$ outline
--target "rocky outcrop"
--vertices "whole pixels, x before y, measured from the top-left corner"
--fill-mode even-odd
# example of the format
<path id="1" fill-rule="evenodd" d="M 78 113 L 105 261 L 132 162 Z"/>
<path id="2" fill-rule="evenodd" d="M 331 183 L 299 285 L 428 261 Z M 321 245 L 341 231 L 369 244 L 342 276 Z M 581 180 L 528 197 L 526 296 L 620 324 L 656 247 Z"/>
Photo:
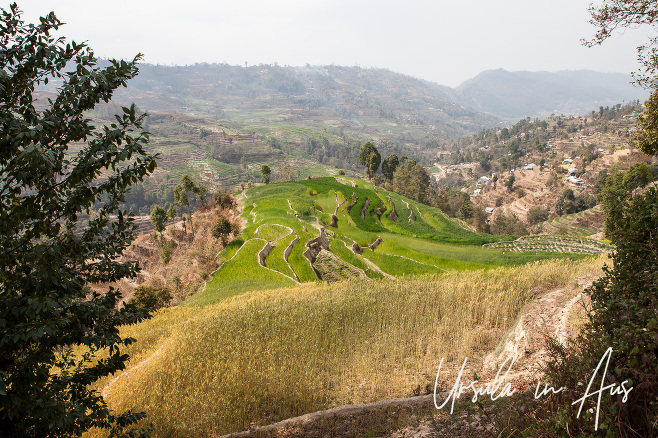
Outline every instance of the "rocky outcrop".
<path id="1" fill-rule="evenodd" d="M 289 262 L 288 259 L 293 248 L 295 244 L 299 242 L 300 238 L 297 235 L 286 248 L 284 251 L 284 259 L 286 263 L 290 269 L 293 273 L 296 280 L 299 282 L 299 278 Z"/>
<path id="2" fill-rule="evenodd" d="M 328 250 L 329 246 L 329 241 L 328 237 L 324 228 L 320 228 L 319 236 L 306 242 L 305 246 L 307 247 L 303 254 L 311 263 L 311 264 L 315 262 L 315 260 L 322 249 Z"/>
<path id="3" fill-rule="evenodd" d="M 392 201 L 390 197 L 389 196 L 388 201 L 392 207 L 392 211 L 389 215 L 388 218 L 393 221 L 395 222 L 398 220 L 398 216 L 395 208 L 395 204 Z"/>
<path id="4" fill-rule="evenodd" d="M 266 258 L 273 247 L 270 242 L 267 242 L 266 244 L 261 250 L 258 254 L 258 257 L 260 266 L 265 267 L 265 263 L 264 263 Z"/>
<path id="5" fill-rule="evenodd" d="M 383 240 L 381 237 L 378 237 L 370 246 L 369 244 L 369 248 L 374 251 L 377 247 Z"/>
<path id="6" fill-rule="evenodd" d="M 286 261 L 287 263 L 290 254 L 295 244 L 299 242 L 300 239 L 299 236 L 296 236 L 294 240 L 288 245 L 284 252 L 284 258 Z"/>

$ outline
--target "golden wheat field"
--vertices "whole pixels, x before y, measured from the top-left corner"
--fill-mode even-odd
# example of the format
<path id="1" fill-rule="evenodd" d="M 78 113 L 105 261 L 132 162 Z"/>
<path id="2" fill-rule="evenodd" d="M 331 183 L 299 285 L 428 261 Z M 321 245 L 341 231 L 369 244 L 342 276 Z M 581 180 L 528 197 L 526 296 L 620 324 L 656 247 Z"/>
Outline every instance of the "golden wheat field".
<path id="1" fill-rule="evenodd" d="M 538 262 L 519 267 L 371 281 L 355 280 L 328 285 L 316 283 L 281 289 L 243 294 L 207 307 L 175 307 L 159 311 L 151 320 L 122 329 L 122 334 L 139 340 L 130 349 L 131 361 L 126 372 L 102 382 L 102 391 L 110 407 L 120 411 L 131 408 L 145 411 L 156 429 L 156 437 L 208 436 L 235 431 L 334 406 L 410 395 L 413 389 L 431 382 L 441 357 L 454 363 L 466 357 L 480 358 L 495 347 L 501 337 L 514 321 L 533 287 L 544 284 L 565 284 L 570 279 L 601 268 L 603 258 L 576 261 L 558 260 Z"/>

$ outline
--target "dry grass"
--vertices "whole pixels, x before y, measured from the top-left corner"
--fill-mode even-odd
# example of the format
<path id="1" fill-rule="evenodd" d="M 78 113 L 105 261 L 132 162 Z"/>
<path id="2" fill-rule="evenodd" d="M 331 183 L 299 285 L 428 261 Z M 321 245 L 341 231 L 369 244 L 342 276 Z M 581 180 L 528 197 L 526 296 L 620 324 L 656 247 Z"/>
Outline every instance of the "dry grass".
<path id="1" fill-rule="evenodd" d="M 111 408 L 119 410 L 134 408 L 146 411 L 159 436 L 207 436 L 239 430 L 334 406 L 410 395 L 413 389 L 431 382 L 440 358 L 458 362 L 465 357 L 480 358 L 495 347 L 500 337 L 512 324 L 521 308 L 530 298 L 529 290 L 542 284 L 565 284 L 569 279 L 597 269 L 603 261 L 587 259 L 578 261 L 557 260 L 533 263 L 522 267 L 374 281 L 356 280 L 333 284 L 305 284 L 297 287 L 243 294 L 203 308 L 181 307 L 162 310 L 154 318 L 139 325 L 124 328 L 122 333 L 139 339 L 130 352 L 132 359 L 128 370 L 106 385 L 103 392 Z"/>
<path id="2" fill-rule="evenodd" d="M 146 285 L 171 288 L 174 296 L 173 306 L 201 289 L 210 276 L 220 265 L 218 254 L 223 248 L 220 240 L 212 237 L 211 229 L 220 212 L 228 217 L 233 222 L 238 221 L 236 212 L 221 209 L 213 203 L 209 206 L 199 210 L 193 214 L 195 236 L 192 236 L 188 224 L 186 233 L 181 221 L 168 225 L 161 238 L 154 233 L 140 234 L 124 252 L 123 259 L 138 261 L 142 270 L 136 279 L 129 281 L 125 279 L 112 285 L 121 291 L 124 300 L 128 300 L 137 286 Z M 170 261 L 166 264 L 162 262 L 163 245 L 169 242 L 173 245 Z M 107 285 L 96 285 L 93 287 L 102 293 Z"/>

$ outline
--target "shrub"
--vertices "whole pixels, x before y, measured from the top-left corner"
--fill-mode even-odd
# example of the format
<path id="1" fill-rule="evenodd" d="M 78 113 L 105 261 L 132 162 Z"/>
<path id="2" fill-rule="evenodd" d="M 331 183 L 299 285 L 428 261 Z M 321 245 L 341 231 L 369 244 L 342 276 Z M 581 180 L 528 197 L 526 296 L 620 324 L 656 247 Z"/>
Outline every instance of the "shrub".
<path id="1" fill-rule="evenodd" d="M 611 396 L 609 391 L 602 391 L 601 412 L 598 421 L 598 433 L 609 432 L 607 436 L 656 436 L 655 424 L 658 418 L 658 369 L 656 365 L 658 349 L 658 324 L 656 316 L 658 312 L 658 245 L 654 236 L 658 225 L 658 190 L 653 186 L 644 194 L 618 203 L 612 208 L 606 224 L 616 232 L 610 236 L 617 248 L 613 256 L 613 267 L 604 266 L 604 276 L 587 289 L 592 301 L 592 313 L 572 349 L 554 346 L 555 360 L 549 364 L 547 376 L 554 387 L 565 386 L 578 389 L 578 382 L 589 382 L 599 362 L 608 348 L 612 348 L 607 374 L 601 383 L 601 372 L 596 376 L 596 388 L 628 381 L 625 388 L 634 387 L 626 401 L 620 396 Z M 575 418 L 577 413 L 570 405 L 570 400 L 565 395 L 556 398 L 551 408 L 557 420 L 550 425 L 559 434 L 568 434 L 581 436 L 595 433 L 595 418 L 587 411 L 597 412 L 597 397 L 589 397 L 583 408 L 585 414 L 580 422 Z"/>
<path id="2" fill-rule="evenodd" d="M 529 225 L 533 225 L 547 220 L 549 216 L 549 212 L 547 209 L 540 207 L 533 207 L 528 211 L 527 216 L 527 221 Z"/>
<path id="3" fill-rule="evenodd" d="M 214 195 L 215 203 L 221 207 L 223 209 L 233 209 L 236 205 L 235 201 L 232 196 L 228 193 L 218 193 Z"/>
<path id="4" fill-rule="evenodd" d="M 528 230 L 520 219 L 513 213 L 501 213 L 496 216 L 491 225 L 491 230 L 494 234 L 520 236 L 528 234 Z"/>
<path id="5" fill-rule="evenodd" d="M 129 301 L 130 304 L 136 304 L 143 307 L 153 309 L 158 309 L 169 305 L 173 297 L 171 290 L 165 287 L 163 288 L 148 286 L 140 286 L 135 289 L 133 296 Z"/>
<path id="6" fill-rule="evenodd" d="M 166 264 L 170 261 L 171 257 L 171 253 L 173 249 L 174 245 L 174 241 L 170 241 L 163 245 L 162 260 L 164 264 Z"/>
<path id="7" fill-rule="evenodd" d="M 222 215 L 220 215 L 217 219 L 212 228 L 212 236 L 216 238 L 221 239 L 223 245 L 225 246 L 227 242 L 229 236 L 234 229 L 229 219 Z"/>

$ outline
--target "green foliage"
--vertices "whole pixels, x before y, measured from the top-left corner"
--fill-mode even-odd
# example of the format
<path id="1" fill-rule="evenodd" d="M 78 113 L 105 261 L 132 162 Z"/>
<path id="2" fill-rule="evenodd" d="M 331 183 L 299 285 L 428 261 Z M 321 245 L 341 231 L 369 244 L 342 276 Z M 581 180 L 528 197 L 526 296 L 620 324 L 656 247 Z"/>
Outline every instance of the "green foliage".
<path id="1" fill-rule="evenodd" d="M 449 216 L 453 217 L 457 217 L 460 211 L 462 211 L 462 206 L 466 204 L 468 205 L 468 210 L 474 210 L 470 199 L 470 195 L 457 189 L 449 189 L 447 192 L 442 190 L 439 193 L 437 197 L 437 207 Z"/>
<path id="2" fill-rule="evenodd" d="M 223 245 L 226 246 L 227 240 L 233 229 L 233 227 L 231 223 L 227 217 L 223 215 L 220 215 L 215 222 L 212 228 L 212 236 L 218 239 L 221 239 Z"/>
<path id="3" fill-rule="evenodd" d="M 228 193 L 217 193 L 214 198 L 217 205 L 218 205 L 223 209 L 227 209 L 229 210 L 235 208 L 236 203 L 232 196 Z"/>
<path id="4" fill-rule="evenodd" d="M 586 210 L 595 206 L 596 204 L 596 198 L 591 195 L 581 195 L 575 196 L 575 195 L 572 189 L 565 189 L 561 195 L 556 201 L 555 206 L 555 211 L 557 215 L 571 214 Z"/>
<path id="5" fill-rule="evenodd" d="M 90 291 L 87 283 L 106 283 L 137 276 L 138 266 L 133 262 L 120 262 L 118 258 L 134 237 L 133 221 L 119 208 L 130 185 L 141 180 L 156 168 L 155 157 L 146 154 L 147 133 L 140 131 L 145 115 L 138 115 L 134 106 L 123 109 L 112 124 L 96 128 L 85 114 L 100 102 L 108 102 L 114 91 L 136 75 L 139 56 L 129 62 L 111 60 L 107 68 L 100 68 L 92 51 L 84 45 L 51 36 L 62 25 L 52 12 L 37 25 L 25 24 L 15 3 L 8 10 L 1 9 L 2 21 L 0 28 L 0 163 L 0 279 L 0 429 L 4 437 L 52 437 L 77 436 L 93 426 L 106 429 L 134 424 L 143 414 L 112 412 L 92 385 L 100 379 L 125 368 L 128 357 L 122 350 L 135 340 L 120 337 L 118 326 L 148 318 L 147 310 L 131 305 L 116 308 L 121 294 L 112 288 L 102 294 Z M 34 88 L 54 78 L 63 80 L 55 97 L 35 103 Z M 89 213 L 93 206 L 96 213 L 83 228 L 79 222 L 80 216 Z M 81 144 L 74 153 L 71 143 Z M 73 350 L 78 345 L 84 346 L 83 350 Z"/>
<path id="6" fill-rule="evenodd" d="M 205 185 L 201 184 L 199 184 L 195 186 L 195 188 L 194 193 L 197 195 L 200 205 L 205 206 L 208 193 L 208 189 Z"/>
<path id="7" fill-rule="evenodd" d="M 621 199 L 613 207 L 610 225 L 616 230 L 611 238 L 616 247 L 613 257 L 613 267 L 604 267 L 604 276 L 594 283 L 588 290 L 592 300 L 592 310 L 589 321 L 584 328 L 573 351 L 557 349 L 557 359 L 550 368 L 550 376 L 557 385 L 577 379 L 588 381 L 606 349 L 611 346 L 612 352 L 608 375 L 602 384 L 618 383 L 628 379 L 627 387 L 633 387 L 628 399 L 624 404 L 619 397 L 613 397 L 606 391 L 601 402 L 607 414 L 599 416 L 599 431 L 615 430 L 616 436 L 655 436 L 656 430 L 653 426 L 658 418 L 658 405 L 656 397 L 658 390 L 658 370 L 655 365 L 658 351 L 658 325 L 656 317 L 658 310 L 658 244 L 655 233 L 658 228 L 658 190 L 652 186 L 645 193 L 626 200 Z M 584 422 L 574 421 L 573 409 L 558 405 L 554 408 L 571 426 L 571 433 L 594 433 L 594 420 Z M 582 409 L 596 408 L 595 400 L 590 400 Z M 558 431 L 565 432 L 565 424 L 556 424 Z"/>
<path id="8" fill-rule="evenodd" d="M 614 224 L 621 210 L 618 208 L 620 201 L 630 196 L 635 189 L 643 187 L 653 180 L 653 176 L 651 170 L 645 163 L 636 163 L 629 168 L 626 172 L 617 172 L 606 178 L 598 193 L 597 197 L 603 208 L 606 215 L 605 232 L 608 238 L 612 240 L 616 231 Z"/>
<path id="9" fill-rule="evenodd" d="M 366 167 L 366 174 L 370 180 L 377 171 L 381 162 L 381 155 L 371 142 L 366 142 L 361 148 L 359 154 L 359 164 Z"/>
<path id="10" fill-rule="evenodd" d="M 382 166 L 382 173 L 388 181 L 393 181 L 393 176 L 400 162 L 396 154 L 392 154 L 383 161 Z"/>
<path id="11" fill-rule="evenodd" d="M 260 170 L 261 174 L 261 178 L 264 184 L 269 184 L 270 180 L 271 171 L 270 167 L 266 165 L 262 165 Z"/>
<path id="12" fill-rule="evenodd" d="M 508 191 L 512 191 L 511 190 L 516 180 L 515 176 L 514 175 L 510 175 L 504 184 Z"/>
<path id="13" fill-rule="evenodd" d="M 167 213 L 164 208 L 156 204 L 151 210 L 150 217 L 151 222 L 155 230 L 160 233 L 165 230 L 165 224 L 168 217 Z"/>
<path id="14" fill-rule="evenodd" d="M 639 162 L 624 173 L 616 173 L 606 178 L 597 195 L 607 216 L 605 227 L 607 237 L 616 245 L 612 267 L 604 266 L 604 275 L 587 290 L 591 297 L 591 316 L 572 349 L 555 346 L 555 359 L 549 366 L 548 375 L 556 386 L 575 384 L 575 379 L 590 379 L 594 370 L 607 349 L 611 348 L 608 370 L 600 385 L 617 385 L 624 381 L 633 389 L 625 400 L 604 390 L 597 400 L 588 399 L 582 409 L 598 413 L 600 406 L 605 406 L 605 415 L 598 417 L 598 432 L 591 414 L 582 421 L 576 421 L 574 409 L 558 403 L 566 401 L 558 397 L 550 415 L 557 418 L 548 425 L 557 434 L 587 436 L 600 435 L 628 437 L 656 436 L 658 419 L 658 369 L 656 365 L 658 350 L 658 247 L 655 234 L 658 227 L 658 191 L 654 185 L 641 194 L 633 194 L 635 189 L 644 186 L 654 178 L 651 169 Z M 611 35 L 613 30 L 645 24 L 655 25 L 656 4 L 647 0 L 605 0 L 601 6 L 591 7 L 592 21 L 600 29 L 589 45 L 600 44 Z M 647 111 L 638 123 L 637 143 L 646 153 L 657 153 L 655 133 L 658 129 L 658 119 L 656 115 L 656 91 L 647 104 Z M 644 76 L 639 78 L 641 83 L 656 85 L 657 52 L 655 47 L 638 47 L 645 68 Z M 649 46 L 657 42 L 655 36 Z"/>
<path id="15" fill-rule="evenodd" d="M 160 308 L 169 306 L 170 303 L 173 298 L 171 290 L 165 287 L 138 286 L 135 290 L 129 302 L 130 303 L 142 307 L 156 310 Z"/>
<path id="16" fill-rule="evenodd" d="M 430 205 L 435 204 L 436 193 L 430 187 L 430 178 L 423 166 L 417 164 L 412 159 L 406 167 L 398 166 L 393 176 L 393 187 L 396 192 L 419 202 Z"/>
<path id="17" fill-rule="evenodd" d="M 649 155 L 654 154 L 658 154 L 658 89 L 655 89 L 649 99 L 645 102 L 646 107 L 645 112 L 638 117 L 637 130 L 635 141 L 635 145 L 645 153 Z"/>
<path id="18" fill-rule="evenodd" d="M 494 234 L 518 236 L 527 235 L 528 231 L 522 221 L 513 213 L 501 213 L 496 216 L 492 222 L 491 226 L 491 230 Z"/>
<path id="19" fill-rule="evenodd" d="M 527 221 L 529 225 L 534 225 L 547 220 L 549 216 L 549 212 L 547 209 L 537 206 L 530 209 L 527 214 Z"/>
<path id="20" fill-rule="evenodd" d="M 174 242 L 172 241 L 168 241 L 170 242 L 165 243 L 162 248 L 162 261 L 165 265 L 166 264 L 171 260 L 171 254 L 173 250 L 174 246 Z"/>
<path id="21" fill-rule="evenodd" d="M 174 191 L 175 204 L 182 209 L 184 206 L 187 211 L 192 235 L 194 235 L 194 231 L 191 212 L 190 194 L 194 194 L 197 196 L 200 203 L 204 202 L 208 192 L 205 186 L 195 184 L 193 180 L 187 175 L 183 175 L 180 182 L 176 187 Z"/>

